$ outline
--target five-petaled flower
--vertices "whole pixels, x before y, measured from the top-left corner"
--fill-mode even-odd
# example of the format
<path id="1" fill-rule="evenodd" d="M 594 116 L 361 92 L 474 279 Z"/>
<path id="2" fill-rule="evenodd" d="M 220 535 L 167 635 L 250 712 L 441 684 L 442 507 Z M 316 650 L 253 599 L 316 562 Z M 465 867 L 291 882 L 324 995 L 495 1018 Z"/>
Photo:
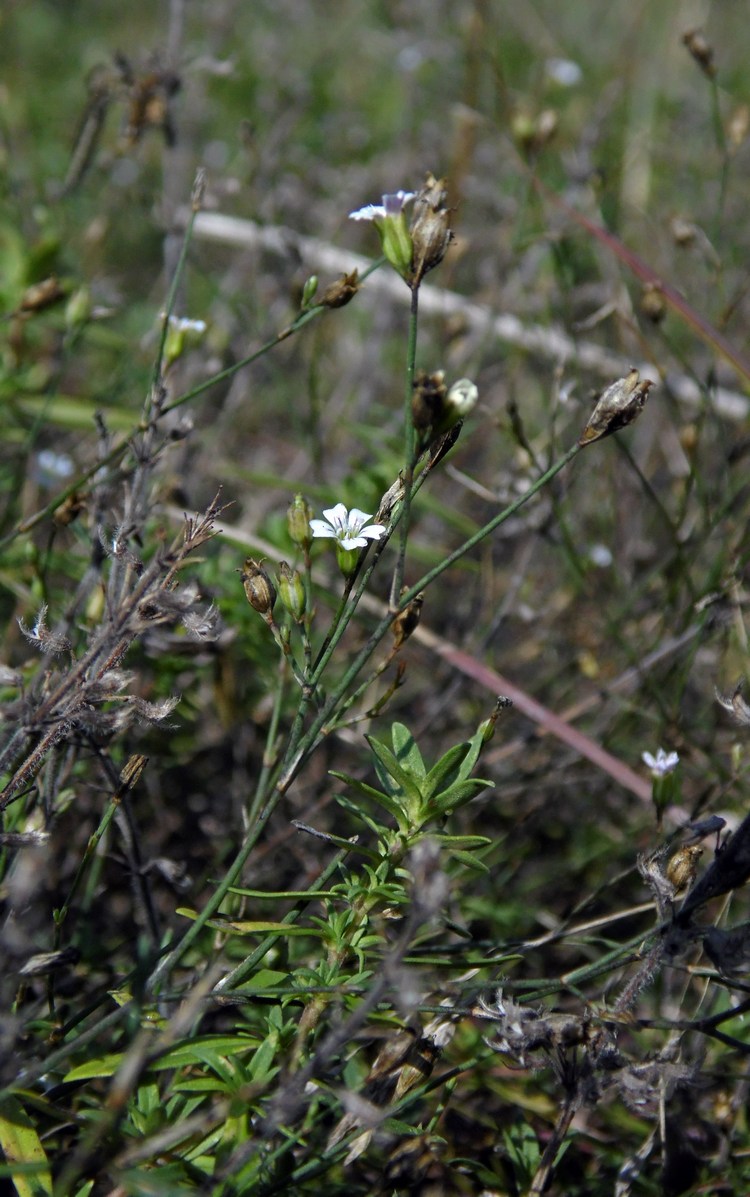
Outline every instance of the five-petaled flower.
<path id="1" fill-rule="evenodd" d="M 666 753 L 660 746 L 655 757 L 650 752 L 642 752 L 642 760 L 651 771 L 654 778 L 662 778 L 673 772 L 676 768 L 679 762 L 679 756 L 677 752 Z"/>
<path id="2" fill-rule="evenodd" d="M 364 548 L 369 540 L 379 540 L 384 534 L 386 530 L 385 526 L 380 524 L 367 524 L 371 516 L 357 508 L 347 509 L 343 503 L 338 503 L 335 507 L 323 511 L 324 519 L 310 519 L 310 527 L 314 538 L 331 538 L 336 540 L 338 546 L 346 550 Z"/>

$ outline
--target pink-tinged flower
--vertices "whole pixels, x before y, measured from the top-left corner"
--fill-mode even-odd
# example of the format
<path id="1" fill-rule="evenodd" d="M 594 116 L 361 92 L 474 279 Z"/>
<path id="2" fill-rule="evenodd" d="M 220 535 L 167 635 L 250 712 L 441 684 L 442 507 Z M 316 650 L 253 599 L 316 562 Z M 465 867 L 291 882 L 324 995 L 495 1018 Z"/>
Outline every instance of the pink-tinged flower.
<path id="1" fill-rule="evenodd" d="M 415 193 L 401 190 L 395 193 L 383 195 L 381 205 L 370 204 L 350 213 L 348 218 L 359 221 L 364 220 L 371 221 L 384 220 L 389 217 L 396 217 L 400 216 L 406 204 L 415 197 Z"/>
<path id="2" fill-rule="evenodd" d="M 382 205 L 370 204 L 349 214 L 351 219 L 359 221 L 365 220 L 373 222 L 379 235 L 384 256 L 402 277 L 407 280 L 411 270 L 413 247 L 405 210 L 405 205 L 414 198 L 415 193 L 400 190 L 395 193 L 382 196 Z"/>
<path id="3" fill-rule="evenodd" d="M 348 510 L 342 502 L 334 507 L 323 511 L 324 519 L 310 519 L 310 528 L 314 538 L 330 538 L 336 540 L 338 546 L 346 550 L 364 548 L 369 540 L 379 540 L 386 531 L 385 525 L 368 523 L 372 516 L 356 508 Z"/>
<path id="4" fill-rule="evenodd" d="M 673 772 L 676 768 L 679 762 L 679 756 L 677 752 L 666 753 L 660 746 L 655 757 L 649 752 L 642 752 L 642 760 L 651 771 L 652 775 L 656 778 L 662 778 Z"/>

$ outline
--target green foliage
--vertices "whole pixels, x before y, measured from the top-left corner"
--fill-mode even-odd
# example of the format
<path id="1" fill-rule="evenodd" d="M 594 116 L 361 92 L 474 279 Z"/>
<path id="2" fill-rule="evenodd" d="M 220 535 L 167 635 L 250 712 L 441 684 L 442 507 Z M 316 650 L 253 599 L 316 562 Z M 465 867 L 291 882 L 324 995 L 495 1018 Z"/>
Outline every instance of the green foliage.
<path id="1" fill-rule="evenodd" d="M 594 24 L 579 5 L 356 5 L 157 6 L 30 2 L 0 14 L 0 407 L 0 610 L 3 616 L 0 833 L 0 1180 L 22 1197 L 119 1191 L 131 1195 L 418 1192 L 695 1193 L 713 1186 L 744 1192 L 747 928 L 733 911 L 749 871 L 745 822 L 748 532 L 746 323 L 748 122 L 742 6 L 712 6 L 703 31 L 688 31 L 670 6 L 609 4 Z M 351 273 L 350 253 L 378 254 L 376 231 L 345 214 L 398 188 L 419 190 L 427 168 L 448 176 L 448 198 L 429 219 L 454 224 L 456 243 L 423 286 L 414 284 L 412 211 L 400 219 L 390 258 L 348 283 L 350 304 L 327 303 L 332 276 Z M 480 401 L 450 445 L 413 428 L 411 383 L 417 368 L 476 380 Z M 655 393 L 637 425 L 578 453 L 593 395 L 639 362 Z M 330 542 L 309 539 L 306 521 L 341 501 L 385 527 L 342 580 Z M 702 837 L 706 900 L 683 906 L 675 852 L 696 837 L 681 825 L 717 812 L 733 830 Z M 261 610 L 247 603 L 240 570 L 249 556 L 285 598 Z M 650 776 L 642 758 L 660 745 L 679 752 L 679 770 Z M 295 493 L 306 496 L 301 535 L 290 536 L 286 513 Z M 516 710 L 487 709 L 507 689 Z"/>

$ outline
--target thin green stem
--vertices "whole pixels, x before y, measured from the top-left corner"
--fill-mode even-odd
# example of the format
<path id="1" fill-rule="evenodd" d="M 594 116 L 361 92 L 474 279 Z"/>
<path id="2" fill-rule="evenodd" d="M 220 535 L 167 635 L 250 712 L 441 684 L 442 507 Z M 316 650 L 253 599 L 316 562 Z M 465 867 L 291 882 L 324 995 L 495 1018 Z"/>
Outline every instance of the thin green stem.
<path id="1" fill-rule="evenodd" d="M 162 368 L 169 327 L 169 322 L 173 312 L 178 292 L 187 261 L 187 257 L 199 208 L 195 202 L 191 207 L 190 215 L 181 244 L 180 253 L 170 286 L 165 310 L 162 317 L 162 324 L 158 348 L 154 363 L 151 386 L 144 405 L 144 420 L 149 418 L 153 398 L 162 382 Z"/>
<path id="2" fill-rule="evenodd" d="M 413 385 L 414 381 L 418 324 L 419 286 L 412 287 L 405 378 L 404 427 L 404 466 L 402 475 L 404 488 L 400 519 L 400 540 L 398 557 L 394 570 L 391 589 L 390 605 L 395 611 L 403 583 L 410 519 L 415 460 L 415 431 L 412 413 Z"/>

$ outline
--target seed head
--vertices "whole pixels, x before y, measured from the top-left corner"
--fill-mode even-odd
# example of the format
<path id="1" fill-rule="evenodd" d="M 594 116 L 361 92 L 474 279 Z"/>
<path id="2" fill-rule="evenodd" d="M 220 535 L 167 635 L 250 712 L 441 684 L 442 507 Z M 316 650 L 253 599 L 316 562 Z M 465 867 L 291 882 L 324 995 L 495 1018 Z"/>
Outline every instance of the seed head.
<path id="1" fill-rule="evenodd" d="M 411 232 L 412 249 L 411 272 L 407 280 L 413 289 L 419 286 L 425 274 L 441 262 L 452 239 L 452 233 L 449 226 L 450 212 L 445 206 L 445 179 L 437 179 L 429 172 L 424 186 L 417 195 L 414 204 Z"/>
<path id="2" fill-rule="evenodd" d="M 652 381 L 647 379 L 640 381 L 639 371 L 632 366 L 629 373 L 606 388 L 599 398 L 578 443 L 583 447 L 615 432 L 633 422 L 638 416 L 644 407 Z"/>
<path id="3" fill-rule="evenodd" d="M 240 571 L 247 599 L 251 606 L 265 617 L 270 616 L 276 600 L 276 590 L 268 574 L 262 567 L 262 563 L 248 557 Z"/>

